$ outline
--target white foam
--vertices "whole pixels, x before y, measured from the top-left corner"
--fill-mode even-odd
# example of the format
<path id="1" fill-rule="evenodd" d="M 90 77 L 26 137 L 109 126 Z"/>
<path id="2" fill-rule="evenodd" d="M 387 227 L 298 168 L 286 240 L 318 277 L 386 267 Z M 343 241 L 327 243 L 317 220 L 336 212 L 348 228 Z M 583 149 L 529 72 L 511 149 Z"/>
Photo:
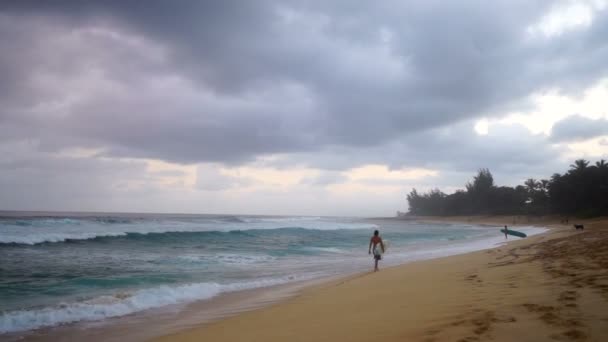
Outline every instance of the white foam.
<path id="1" fill-rule="evenodd" d="M 125 236 L 127 232 L 72 232 L 61 233 L 45 232 L 30 232 L 24 231 L 19 234 L 12 232 L 4 232 L 0 237 L 0 243 L 8 244 L 11 243 L 32 245 L 47 242 L 63 242 L 69 240 L 84 240 L 93 239 L 97 237 L 106 237 Z"/>
<path id="2" fill-rule="evenodd" d="M 264 222 L 269 222 L 273 223 L 280 222 L 288 222 L 311 221 L 318 221 L 322 220 L 322 217 L 304 216 L 294 216 L 292 217 L 238 217 L 238 219 L 242 221 L 247 223 Z"/>
<path id="3" fill-rule="evenodd" d="M 239 264 L 248 265 L 260 263 L 268 262 L 276 260 L 276 257 L 265 255 L 255 255 L 235 254 L 223 253 L 220 254 L 208 256 L 205 258 L 211 259 L 218 262 L 228 264 Z"/>
<path id="4" fill-rule="evenodd" d="M 345 250 L 333 247 L 306 247 L 302 249 L 316 252 L 331 253 L 342 254 L 347 252 Z"/>
<path id="5" fill-rule="evenodd" d="M 173 263 L 177 262 L 194 263 L 210 263 L 208 262 L 235 265 L 250 265 L 271 262 L 276 260 L 277 258 L 269 255 L 255 254 L 218 253 L 220 254 L 211 254 L 179 255 L 174 258 L 176 259 L 168 259 L 165 257 L 155 259 L 155 262 L 162 263 Z"/>
<path id="6" fill-rule="evenodd" d="M 23 331 L 83 321 L 92 321 L 121 316 L 144 310 L 170 305 L 208 299 L 222 293 L 271 286 L 306 279 L 305 277 L 289 276 L 291 277 L 261 279 L 252 281 L 227 284 L 209 283 L 196 283 L 177 286 L 162 286 L 154 288 L 138 290 L 132 293 L 119 293 L 113 296 L 101 296 L 83 302 L 63 303 L 57 306 L 28 310 L 20 310 L 5 312 L 0 315 L 0 334 L 5 333 Z"/>

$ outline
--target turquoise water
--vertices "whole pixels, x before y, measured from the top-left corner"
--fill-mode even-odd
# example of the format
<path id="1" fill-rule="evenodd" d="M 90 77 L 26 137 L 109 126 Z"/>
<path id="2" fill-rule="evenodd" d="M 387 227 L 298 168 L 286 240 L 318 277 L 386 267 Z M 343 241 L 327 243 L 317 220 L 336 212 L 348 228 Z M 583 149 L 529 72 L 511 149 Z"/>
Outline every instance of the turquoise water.
<path id="1" fill-rule="evenodd" d="M 366 249 L 373 230 L 378 229 L 391 246 L 381 265 L 393 265 L 413 260 L 453 254 L 491 247 L 505 238 L 497 229 L 455 224 L 425 224 L 395 220 L 323 217 L 290 217 L 223 215 L 157 215 L 111 214 L 105 215 L 59 214 L 37 216 L 13 215 L 0 216 L 0 333 L 30 330 L 42 327 L 81 321 L 101 320 L 149 309 L 210 298 L 223 293 L 367 270 L 373 265 Z M 527 232 L 531 234 L 542 231 L 528 227 Z"/>

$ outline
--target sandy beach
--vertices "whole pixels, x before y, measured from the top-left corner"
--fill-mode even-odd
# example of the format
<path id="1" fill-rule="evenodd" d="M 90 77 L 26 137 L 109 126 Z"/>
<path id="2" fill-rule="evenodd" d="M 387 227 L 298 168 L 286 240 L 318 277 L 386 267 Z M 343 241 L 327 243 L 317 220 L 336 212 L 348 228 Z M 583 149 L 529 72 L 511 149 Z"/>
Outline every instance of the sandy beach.
<path id="1" fill-rule="evenodd" d="M 533 224 L 552 227 L 548 233 L 525 239 L 510 238 L 508 243 L 499 248 L 383 269 L 376 273 L 366 273 L 303 290 L 295 297 L 279 303 L 159 338 L 154 341 L 370 341 L 374 340 L 395 341 L 602 341 L 608 340 L 608 219 L 580 221 L 585 224 L 585 231 L 575 231 L 571 225 L 560 225 L 558 219 L 546 219 Z M 467 218 L 469 222 L 495 224 L 505 222 L 506 218 Z"/>

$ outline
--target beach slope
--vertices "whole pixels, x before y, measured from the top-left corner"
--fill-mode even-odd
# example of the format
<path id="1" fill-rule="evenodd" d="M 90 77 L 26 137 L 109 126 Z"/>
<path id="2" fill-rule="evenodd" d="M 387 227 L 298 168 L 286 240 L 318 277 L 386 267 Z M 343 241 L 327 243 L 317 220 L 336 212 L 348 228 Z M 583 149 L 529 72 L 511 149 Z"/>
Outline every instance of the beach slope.
<path id="1" fill-rule="evenodd" d="M 587 223 L 585 231 L 577 231 L 566 226 L 555 228 L 543 235 L 515 241 L 495 249 L 410 264 L 384 269 L 377 273 L 365 273 L 305 290 L 297 297 L 275 305 L 203 325 L 194 329 L 162 337 L 158 341 L 422 341 L 608 341 L 608 227 L 606 219 Z"/>

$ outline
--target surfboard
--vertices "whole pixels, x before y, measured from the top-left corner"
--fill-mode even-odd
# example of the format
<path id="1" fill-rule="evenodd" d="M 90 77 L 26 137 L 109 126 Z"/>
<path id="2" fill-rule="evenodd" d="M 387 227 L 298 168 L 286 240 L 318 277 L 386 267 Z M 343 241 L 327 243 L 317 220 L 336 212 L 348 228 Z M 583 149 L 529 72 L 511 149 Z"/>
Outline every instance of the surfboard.
<path id="1" fill-rule="evenodd" d="M 509 235 L 517 236 L 523 238 L 527 237 L 527 235 L 525 233 L 514 230 L 508 229 L 506 233 Z M 505 233 L 505 229 L 501 229 L 500 232 L 504 234 Z"/>
<path id="2" fill-rule="evenodd" d="M 388 240 L 383 240 L 384 248 L 384 252 L 382 249 L 381 245 L 379 244 L 376 245 L 374 249 L 374 255 L 382 255 L 387 252 L 389 244 Z"/>

